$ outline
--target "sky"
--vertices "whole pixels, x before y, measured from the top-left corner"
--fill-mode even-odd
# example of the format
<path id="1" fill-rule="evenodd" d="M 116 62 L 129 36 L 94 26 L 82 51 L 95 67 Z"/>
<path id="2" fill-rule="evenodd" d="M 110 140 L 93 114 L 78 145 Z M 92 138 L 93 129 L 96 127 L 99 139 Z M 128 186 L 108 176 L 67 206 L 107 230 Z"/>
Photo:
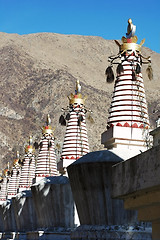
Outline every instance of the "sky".
<path id="1" fill-rule="evenodd" d="M 110 0 L 34 0 L 0 0 L 0 32 L 23 34 L 26 34 L 42 32 L 51 32 L 63 34 L 72 34 L 92 36 L 99 36 L 108 39 L 119 39 L 126 34 L 127 28 L 127 22 L 130 17 L 136 26 L 136 34 L 138 38 L 138 44 L 144 37 L 146 40 L 144 46 L 150 48 L 154 51 L 160 53 L 160 0 Z"/>

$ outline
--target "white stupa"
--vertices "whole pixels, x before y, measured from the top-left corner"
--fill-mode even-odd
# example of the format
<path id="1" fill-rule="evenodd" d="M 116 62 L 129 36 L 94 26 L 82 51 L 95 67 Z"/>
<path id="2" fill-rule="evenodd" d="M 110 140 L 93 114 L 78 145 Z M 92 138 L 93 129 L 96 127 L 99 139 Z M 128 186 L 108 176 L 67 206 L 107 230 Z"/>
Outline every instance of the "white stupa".
<path id="1" fill-rule="evenodd" d="M 111 62 L 111 66 L 107 67 L 106 73 L 108 82 L 112 81 L 113 79 L 112 65 L 118 62 L 117 73 L 111 104 L 109 112 L 109 116 L 107 124 L 107 131 L 102 134 L 102 142 L 107 149 L 109 149 L 124 159 L 127 159 L 133 156 L 138 154 L 142 151 L 147 150 L 150 144 L 149 134 L 148 134 L 150 126 L 149 121 L 147 106 L 144 87 L 142 74 L 141 71 L 142 62 L 150 64 L 150 58 L 144 58 L 141 54 L 141 46 L 144 42 L 143 39 L 139 45 L 137 43 L 137 37 L 134 35 L 135 31 L 135 27 L 132 23 L 132 19 L 129 19 L 126 37 L 122 37 L 122 46 L 116 41 L 119 46 L 119 53 L 117 56 L 113 56 L 109 57 L 109 61 Z M 145 62 L 142 61 L 145 59 Z"/>
<path id="2" fill-rule="evenodd" d="M 42 129 L 42 135 L 43 135 L 40 142 L 40 146 L 39 153 L 36 166 L 35 176 L 36 178 L 36 182 L 40 180 L 45 177 L 56 176 L 57 176 L 57 166 L 55 152 L 54 140 L 53 131 L 54 131 L 51 126 L 51 120 L 49 115 L 48 113 L 46 125 Z"/>
<path id="3" fill-rule="evenodd" d="M 19 184 L 19 192 L 26 190 L 30 190 L 31 185 L 33 184 L 33 180 L 35 177 L 35 161 L 34 150 L 35 150 L 32 144 L 32 138 L 30 135 L 29 139 L 28 144 L 25 148 L 25 155 L 24 160 L 23 158 L 21 165 L 22 163 L 21 174 Z"/>
<path id="4" fill-rule="evenodd" d="M 17 156 L 15 160 L 13 162 L 12 170 L 10 172 L 10 176 L 9 180 L 8 185 L 7 195 L 8 199 L 12 199 L 13 196 L 14 198 L 17 194 L 19 186 L 19 181 L 21 173 L 21 167 L 19 163 L 19 153 L 17 150 Z"/>
<path id="5" fill-rule="evenodd" d="M 66 120 L 68 121 L 62 149 L 61 159 L 58 163 L 58 168 L 59 172 L 63 174 L 64 173 L 66 172 L 66 167 L 81 157 L 89 152 L 89 148 L 87 131 L 86 124 L 86 117 L 85 115 L 87 111 L 84 105 L 86 97 L 83 98 L 82 94 L 81 93 L 81 86 L 78 80 L 77 79 L 75 94 L 70 93 L 70 96 L 68 96 L 69 100 L 69 106 L 67 110 L 66 108 L 67 115 L 65 112 Z"/>

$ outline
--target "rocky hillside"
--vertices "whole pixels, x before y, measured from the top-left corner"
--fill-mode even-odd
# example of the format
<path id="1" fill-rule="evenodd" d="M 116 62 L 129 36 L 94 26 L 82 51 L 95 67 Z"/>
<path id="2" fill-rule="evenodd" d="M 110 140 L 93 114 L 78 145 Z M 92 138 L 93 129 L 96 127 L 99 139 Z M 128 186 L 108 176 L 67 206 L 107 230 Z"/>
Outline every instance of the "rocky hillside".
<path id="1" fill-rule="evenodd" d="M 93 116 L 95 123 L 93 124 L 87 121 L 89 141 L 91 151 L 104 148 L 101 144 L 101 133 L 106 130 L 106 125 L 113 87 L 115 85 L 106 83 L 104 72 L 108 64 L 107 60 L 109 55 L 115 54 L 119 51 L 114 41 L 108 40 L 98 37 L 70 35 L 63 35 L 51 33 L 44 33 L 23 35 L 0 33 L 0 127 L 0 150 L 1 162 L 0 167 L 4 166 L 8 161 L 12 161 L 15 156 L 16 150 L 20 150 L 20 155 L 23 156 L 24 152 L 24 147 L 30 134 L 34 136 L 34 141 L 39 141 L 41 137 L 41 128 L 46 120 L 46 116 L 49 112 L 52 120 L 52 125 L 56 127 L 55 131 L 56 143 L 62 144 L 65 130 L 65 127 L 59 126 L 59 117 L 61 114 L 61 108 L 68 105 L 67 95 L 74 91 L 76 79 L 80 80 L 83 94 L 88 96 L 85 106 L 93 110 Z M 142 53 L 147 56 L 151 55 L 154 74 L 154 79 L 149 81 L 145 72 L 146 66 L 143 67 L 143 75 L 152 127 L 155 123 L 155 120 L 160 112 L 160 97 L 159 93 L 160 89 L 159 83 L 160 75 L 159 69 L 160 63 L 160 54 L 156 53 L 149 49 L 143 48 Z"/>

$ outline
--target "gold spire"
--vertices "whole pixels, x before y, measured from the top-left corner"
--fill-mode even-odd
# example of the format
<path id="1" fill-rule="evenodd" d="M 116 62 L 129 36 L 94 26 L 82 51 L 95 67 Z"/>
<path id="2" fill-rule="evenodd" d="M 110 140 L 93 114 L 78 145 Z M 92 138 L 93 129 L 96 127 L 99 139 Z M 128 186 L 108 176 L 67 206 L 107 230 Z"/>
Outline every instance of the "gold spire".
<path id="1" fill-rule="evenodd" d="M 17 151 L 16 154 L 16 158 L 19 159 L 19 151 Z"/>
<path id="2" fill-rule="evenodd" d="M 3 171 L 3 176 L 7 176 L 8 175 L 7 172 L 8 174 L 8 169 L 6 167 Z"/>
<path id="3" fill-rule="evenodd" d="M 69 101 L 69 104 L 73 104 L 71 105 L 78 104 L 83 104 L 83 106 L 87 97 L 85 96 L 83 99 L 81 92 L 81 86 L 79 82 L 79 80 L 77 80 L 76 83 L 76 87 L 75 94 L 71 93 L 68 97 Z"/>
<path id="4" fill-rule="evenodd" d="M 19 159 L 19 151 L 17 151 L 16 154 L 16 159 L 13 160 L 13 166 L 18 165 Z M 9 170 L 9 167 L 8 168 Z"/>
<path id="5" fill-rule="evenodd" d="M 46 126 L 43 126 L 42 131 L 43 134 L 53 134 L 54 129 L 52 129 L 51 125 L 50 127 L 51 121 L 51 119 L 49 113 L 47 116 Z"/>
<path id="6" fill-rule="evenodd" d="M 4 177 L 8 176 L 9 168 L 9 161 L 6 168 L 5 166 L 5 168 L 2 173 Z"/>
<path id="7" fill-rule="evenodd" d="M 31 155 L 34 151 L 35 150 L 33 146 L 33 140 L 31 134 L 29 137 L 28 144 L 25 148 L 25 153 L 28 154 L 26 153 L 31 153 Z"/>
<path id="8" fill-rule="evenodd" d="M 81 86 L 79 82 L 79 80 L 77 80 L 76 83 L 76 93 L 81 93 Z"/>
<path id="9" fill-rule="evenodd" d="M 144 44 L 145 40 L 144 38 L 139 45 L 138 43 L 137 45 L 137 41 L 138 39 L 136 35 L 135 37 L 135 33 L 136 27 L 132 22 L 132 19 L 130 19 L 128 20 L 128 24 L 126 36 L 125 38 L 123 35 L 122 40 L 122 45 L 120 45 L 120 51 L 125 51 L 129 50 L 134 51 L 139 51 L 140 53 L 141 49 L 141 46 Z"/>
<path id="10" fill-rule="evenodd" d="M 0 184 L 2 182 L 3 178 L 3 170 L 0 176 Z"/>
<path id="11" fill-rule="evenodd" d="M 47 125 L 50 125 L 51 123 L 51 119 L 49 113 L 47 116 Z"/>

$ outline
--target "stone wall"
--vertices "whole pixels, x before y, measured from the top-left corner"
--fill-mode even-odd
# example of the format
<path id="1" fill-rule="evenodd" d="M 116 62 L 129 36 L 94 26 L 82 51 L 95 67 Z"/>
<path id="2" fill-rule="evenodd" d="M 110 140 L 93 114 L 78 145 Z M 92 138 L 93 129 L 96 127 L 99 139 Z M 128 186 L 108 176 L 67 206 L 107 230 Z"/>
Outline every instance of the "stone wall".
<path id="1" fill-rule="evenodd" d="M 116 155 L 109 151 L 105 150 L 106 151 L 98 151 L 90 153 L 84 156 L 70 165 L 67 169 L 70 181 L 73 194 L 81 224 L 84 225 L 112 225 L 130 223 L 136 222 L 137 218 L 137 213 L 134 211 L 127 211 L 123 209 L 123 200 L 116 200 L 111 198 L 111 192 L 112 188 L 111 179 L 111 174 L 112 166 L 117 163 L 123 161 L 123 160 Z"/>
<path id="2" fill-rule="evenodd" d="M 102 240 L 107 239 L 122 240 L 126 239 L 130 240 L 135 239 L 140 240 L 151 240 L 151 228 L 146 228 L 146 225 L 138 222 L 137 217 L 137 212 L 133 211 L 125 210 L 123 206 L 123 201 L 118 199 L 112 199 L 112 174 L 114 174 L 112 171 L 112 165 L 123 163 L 123 159 L 111 152 L 106 150 L 104 151 L 99 151 L 90 153 L 84 156 L 70 165 L 67 169 L 70 181 L 73 194 L 80 220 L 81 226 L 71 233 L 71 239 L 78 240 L 88 239 L 92 240 L 95 239 Z"/>
<path id="3" fill-rule="evenodd" d="M 54 227 L 73 228 L 74 226 L 74 204 L 71 190 L 69 180 L 67 177 L 61 176 L 57 176 L 59 177 L 50 177 L 42 179 L 41 181 L 35 184 L 31 187 L 33 196 L 33 199 L 37 216 L 38 229 L 51 229 Z"/>
<path id="4" fill-rule="evenodd" d="M 152 148 L 147 151 L 128 160 L 119 164 L 115 165 L 112 170 L 112 180 L 113 184 L 112 195 L 115 198 L 124 199 L 124 208 L 129 209 L 138 210 L 138 219 L 141 221 L 152 222 L 152 239 L 156 240 L 160 240 L 160 176 L 160 145 L 156 145 L 158 146 Z"/>
<path id="5" fill-rule="evenodd" d="M 37 219 L 35 209 L 35 207 L 33 203 L 32 192 L 30 191 L 24 191 L 20 193 L 16 195 L 16 197 L 12 199 L 12 203 L 14 211 L 15 220 L 17 228 L 17 231 L 20 232 L 32 231 L 37 229 Z"/>
<path id="6" fill-rule="evenodd" d="M 138 224 L 136 211 L 126 210 L 123 207 L 123 200 L 116 199 L 112 199 L 112 180 L 114 173 L 112 170 L 113 165 L 119 166 L 125 162 L 112 152 L 106 150 L 89 153 L 73 163 L 67 168 L 68 172 L 69 178 L 63 176 L 53 177 L 47 177 L 36 183 L 31 187 L 31 191 L 25 191 L 20 193 L 10 201 L 6 202 L 0 206 L 0 214 L 1 232 L 0 239 L 13 239 L 28 240 L 32 239 L 37 240 L 42 239 L 49 240 L 72 239 L 76 240 L 93 239 L 105 240 L 115 239 L 129 239 L 127 240 L 136 239 L 151 239 L 151 228 L 146 228 L 146 225 Z M 74 224 L 74 205 L 73 196 L 75 201 L 81 225 L 76 230 Z M 120 181 L 120 177 L 116 179 Z M 135 172 L 134 166 L 133 171 Z M 122 169 L 124 174 L 124 169 Z"/>
<path id="7" fill-rule="evenodd" d="M 70 233 L 74 226 L 74 203 L 70 186 L 69 179 L 63 176 L 56 177 L 48 177 L 43 179 L 39 182 L 32 186 L 32 190 L 28 191 L 23 191 L 18 194 L 10 201 L 6 201 L 4 204 L 0 205 L 0 239 L 35 239 L 70 239 Z"/>

